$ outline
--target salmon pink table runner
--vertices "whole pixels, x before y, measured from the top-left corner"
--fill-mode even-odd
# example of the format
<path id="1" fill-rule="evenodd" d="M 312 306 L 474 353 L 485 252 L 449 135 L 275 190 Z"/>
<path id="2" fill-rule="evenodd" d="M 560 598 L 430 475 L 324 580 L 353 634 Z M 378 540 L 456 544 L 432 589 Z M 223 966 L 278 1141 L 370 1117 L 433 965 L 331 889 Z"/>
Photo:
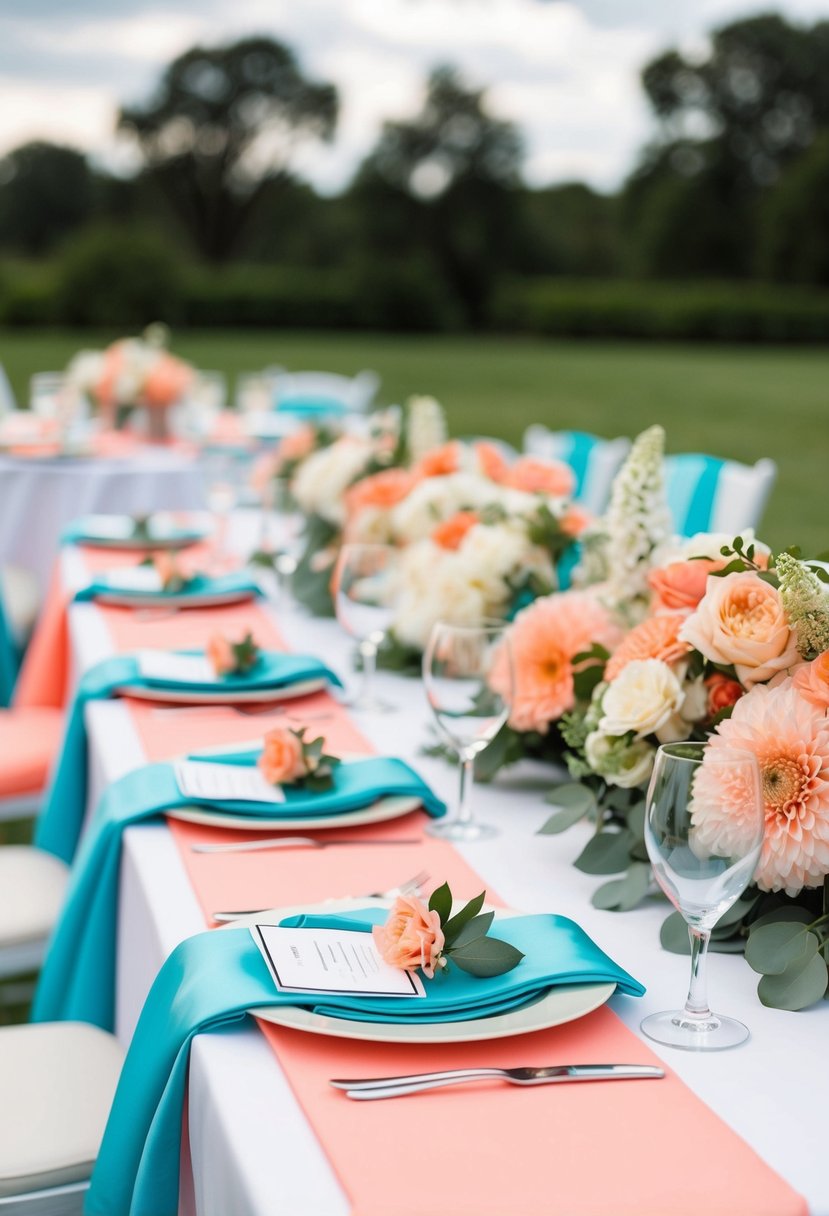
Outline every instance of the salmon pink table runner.
<path id="1" fill-rule="evenodd" d="M 405 1100 L 356 1104 L 328 1086 L 329 1077 L 395 1074 L 463 1066 L 610 1062 L 655 1063 L 654 1054 L 606 1007 L 573 1023 L 525 1036 L 476 1044 L 421 1046 L 359 1043 L 260 1024 L 358 1216 L 427 1216 L 451 1212 L 455 1216 L 572 1216 L 804 1216 L 803 1199 L 671 1072 L 662 1082 L 600 1083 L 518 1090 L 494 1083 L 440 1091 Z M 402 820 L 370 827 L 372 838 L 387 837 L 388 846 L 200 856 L 189 849 L 195 840 L 242 839 L 244 834 L 172 821 L 168 822 L 208 924 L 211 909 L 304 903 L 385 888 L 423 867 L 437 884 L 448 879 L 459 898 L 477 894 L 485 885 L 448 843 L 426 837 L 416 846 L 395 845 L 395 839 L 422 833 L 424 815 L 417 813 Z M 199 646 L 214 629 L 252 628 L 263 645 L 281 645 L 278 631 L 261 605 L 250 603 L 231 608 L 188 612 L 150 622 L 120 609 L 99 609 L 116 648 Z M 258 738 L 278 717 L 245 717 L 230 710 L 159 715 L 150 705 L 130 702 L 130 713 L 150 761 L 197 748 Z M 318 728 L 335 750 L 370 751 L 367 743 L 328 694 L 320 693 L 284 706 Z M 291 1168 L 278 1160 L 278 1132 L 275 1127 L 275 1168 Z"/>

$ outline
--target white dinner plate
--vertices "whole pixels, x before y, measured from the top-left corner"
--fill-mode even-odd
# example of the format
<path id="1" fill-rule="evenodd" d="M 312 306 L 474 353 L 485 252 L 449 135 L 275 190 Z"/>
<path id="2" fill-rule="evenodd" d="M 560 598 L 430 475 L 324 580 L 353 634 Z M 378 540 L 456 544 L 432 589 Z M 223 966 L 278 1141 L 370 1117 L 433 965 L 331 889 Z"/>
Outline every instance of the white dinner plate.
<path id="1" fill-rule="evenodd" d="M 320 1015 L 308 1009 L 291 1006 L 265 1007 L 249 1010 L 254 1017 L 277 1025 L 321 1035 L 366 1041 L 417 1044 L 474 1042 L 530 1033 L 564 1024 L 587 1015 L 606 1002 L 615 990 L 616 984 L 606 983 L 556 986 L 529 1004 L 503 1014 L 457 1022 L 408 1024 L 353 1021 Z M 220 928 L 227 929 L 259 923 L 276 923 L 283 918 L 305 912 L 342 912 L 370 906 L 389 907 L 390 901 L 351 898 L 327 901 L 321 904 L 274 909 L 272 918 L 263 913 L 238 919 Z M 497 908 L 495 923 L 501 918 L 521 915 L 517 911 Z"/>
<path id="2" fill-rule="evenodd" d="M 285 831 L 295 835 L 299 832 L 340 827 L 352 827 L 378 823 L 397 818 L 412 812 L 422 805 L 421 799 L 414 796 L 395 795 L 382 798 L 367 807 L 354 811 L 325 816 L 296 818 L 272 818 L 259 816 L 227 815 L 206 811 L 201 808 L 183 809 L 164 812 L 169 817 L 201 825 L 243 831 L 266 831 L 272 834 L 277 831 Z"/>
<path id="3" fill-rule="evenodd" d="M 153 686 L 132 687 L 128 686 L 116 689 L 118 695 L 149 701 L 198 706 L 209 705 L 230 705 L 248 703 L 266 703 L 292 699 L 314 693 L 326 687 L 327 680 L 323 677 L 296 682 L 280 688 L 249 690 L 217 686 L 215 692 L 188 690 L 184 687 L 175 689 Z"/>
<path id="4" fill-rule="evenodd" d="M 95 602 L 106 605 L 139 609 L 156 609 L 160 611 L 170 609 L 206 608 L 239 603 L 253 598 L 256 593 L 253 589 L 228 590 L 220 593 L 195 593 L 176 595 L 158 595 L 134 593 L 115 589 L 102 591 L 95 596 Z"/>
<path id="5" fill-rule="evenodd" d="M 111 515 L 93 515 L 84 517 L 77 522 L 83 533 L 77 543 L 87 547 L 118 550 L 177 549 L 191 546 L 204 540 L 211 534 L 211 524 L 203 519 L 179 522 L 162 511 L 150 518 L 150 527 L 155 529 L 147 536 L 136 536 L 132 530 L 132 521 L 129 516 Z"/>

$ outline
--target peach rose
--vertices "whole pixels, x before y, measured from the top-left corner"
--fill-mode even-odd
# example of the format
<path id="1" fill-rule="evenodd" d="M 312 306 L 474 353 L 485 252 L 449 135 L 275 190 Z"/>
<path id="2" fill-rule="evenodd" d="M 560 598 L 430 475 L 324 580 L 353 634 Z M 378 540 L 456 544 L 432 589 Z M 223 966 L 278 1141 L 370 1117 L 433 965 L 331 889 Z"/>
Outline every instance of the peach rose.
<path id="1" fill-rule="evenodd" d="M 278 448 L 278 461 L 280 465 L 297 462 L 305 458 L 314 450 L 316 439 L 314 428 L 306 424 L 294 432 L 285 436 L 280 442 Z"/>
<path id="2" fill-rule="evenodd" d="M 518 459 L 509 471 L 506 484 L 512 488 L 528 493 L 537 493 L 555 497 L 568 497 L 573 493 L 575 482 L 573 473 L 569 466 L 557 461 L 547 461 L 525 455 Z"/>
<path id="3" fill-rule="evenodd" d="M 350 487 L 345 494 L 346 513 L 350 516 L 369 508 L 388 510 L 408 496 L 416 482 L 415 474 L 400 468 L 391 468 L 377 473 L 362 479 Z"/>
<path id="4" fill-rule="evenodd" d="M 685 618 L 676 614 L 667 614 L 648 618 L 632 629 L 625 637 L 608 661 L 605 671 L 605 680 L 613 681 L 631 661 L 657 659 L 670 666 L 683 657 L 690 648 L 688 643 L 679 640 L 679 630 Z"/>
<path id="5" fill-rule="evenodd" d="M 594 522 L 595 518 L 589 511 L 577 504 L 571 503 L 560 521 L 561 528 L 565 535 L 575 538 L 581 535 Z"/>
<path id="6" fill-rule="evenodd" d="M 708 576 L 714 571 L 722 568 L 726 562 L 707 559 L 701 560 L 677 561 L 651 571 L 648 577 L 648 582 L 654 594 L 653 610 L 676 610 L 693 611 L 705 595 Z"/>
<path id="7" fill-rule="evenodd" d="M 679 638 L 697 649 L 711 662 L 726 665 L 733 664 L 740 681 L 747 689 L 800 662 L 795 635 L 789 626 L 778 590 L 752 572 L 736 572 L 723 577 L 709 576 L 705 595 L 694 613 L 687 618 L 680 629 Z"/>
<path id="8" fill-rule="evenodd" d="M 704 682 L 708 694 L 707 712 L 709 717 L 713 717 L 724 709 L 734 705 L 744 694 L 744 690 L 738 682 L 721 673 L 715 673 L 707 678 Z"/>
<path id="9" fill-rule="evenodd" d="M 480 470 L 483 476 L 496 483 L 501 484 L 506 483 L 510 472 L 509 466 L 501 452 L 494 444 L 486 441 L 475 442 L 474 449 Z"/>
<path id="10" fill-rule="evenodd" d="M 276 727 L 265 734 L 263 754 L 258 759 L 258 766 L 268 784 L 276 785 L 294 782 L 306 776 L 307 772 L 303 754 L 302 744 L 297 734 L 285 727 Z"/>
<path id="11" fill-rule="evenodd" d="M 440 524 L 432 531 L 430 540 L 444 550 L 455 551 L 459 548 L 468 532 L 479 522 L 479 517 L 475 512 L 461 511 Z"/>
<path id="12" fill-rule="evenodd" d="M 142 390 L 142 398 L 150 408 L 166 408 L 180 399 L 192 382 L 193 372 L 189 366 L 174 356 L 165 353 L 160 355 L 146 376 Z"/>
<path id="13" fill-rule="evenodd" d="M 415 478 L 420 479 L 448 475 L 458 472 L 460 468 L 461 458 L 460 444 L 456 441 L 451 441 L 426 453 L 416 464 L 414 470 Z"/>
<path id="14" fill-rule="evenodd" d="M 794 686 L 806 700 L 819 709 L 829 710 L 829 649 L 810 663 L 798 669 L 795 673 L 793 679 Z"/>
<path id="15" fill-rule="evenodd" d="M 235 670 L 236 662 L 231 643 L 222 634 L 216 633 L 209 638 L 205 648 L 206 655 L 217 675 L 223 675 L 228 674 Z"/>
<path id="16" fill-rule="evenodd" d="M 434 978 L 435 967 L 441 965 L 440 957 L 445 941 L 438 912 L 429 910 L 423 902 L 414 896 L 398 896 L 384 925 L 373 927 L 372 934 L 376 945 L 384 961 L 392 967 L 408 970 L 421 969 L 428 978 Z"/>

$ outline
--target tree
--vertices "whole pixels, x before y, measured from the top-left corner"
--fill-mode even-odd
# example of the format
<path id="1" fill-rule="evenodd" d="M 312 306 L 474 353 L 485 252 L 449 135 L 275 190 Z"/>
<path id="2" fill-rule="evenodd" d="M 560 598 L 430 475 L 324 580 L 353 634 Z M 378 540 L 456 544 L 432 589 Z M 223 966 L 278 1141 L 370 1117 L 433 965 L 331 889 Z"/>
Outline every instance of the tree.
<path id="1" fill-rule="evenodd" d="M 85 223 L 92 213 L 94 196 L 92 175 L 83 154 L 73 149 L 45 142 L 30 142 L 15 149 L 0 160 L 0 242 L 8 248 L 34 255 L 44 254 L 58 244 L 69 232 Z"/>
<path id="2" fill-rule="evenodd" d="M 762 274 L 773 279 L 829 286 L 829 132 L 825 132 L 810 148 L 787 169 L 770 195 L 763 211 L 758 256 L 758 268 Z"/>
<path id="3" fill-rule="evenodd" d="M 147 177 L 153 180 L 202 254 L 211 261 L 223 261 L 233 253 L 264 195 L 290 179 L 290 165 L 297 145 L 308 139 L 330 140 L 336 125 L 338 98 L 334 85 L 313 83 L 302 74 L 292 51 L 274 40 L 257 37 L 214 49 L 195 47 L 175 60 L 165 71 L 156 95 L 144 106 L 121 109 L 118 128 L 134 136 L 143 158 Z"/>
<path id="4" fill-rule="evenodd" d="M 491 117 L 485 108 L 483 91 L 466 89 L 453 69 L 444 66 L 431 74 L 422 111 L 410 122 L 386 122 L 376 148 L 362 165 L 354 185 L 354 194 L 363 211 L 369 245 L 381 258 L 426 259 L 474 326 L 484 322 L 495 279 L 505 262 L 517 216 L 522 140 L 514 125 Z"/>

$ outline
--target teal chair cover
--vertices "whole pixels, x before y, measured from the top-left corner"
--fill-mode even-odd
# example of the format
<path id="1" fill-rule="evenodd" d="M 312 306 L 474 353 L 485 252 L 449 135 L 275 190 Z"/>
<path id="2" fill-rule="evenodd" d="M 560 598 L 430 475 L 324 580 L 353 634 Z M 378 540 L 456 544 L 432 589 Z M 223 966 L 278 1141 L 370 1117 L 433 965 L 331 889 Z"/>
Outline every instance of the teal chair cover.
<path id="1" fill-rule="evenodd" d="M 719 479 L 725 462 L 721 459 L 703 454 L 683 454 L 669 457 L 666 462 L 666 491 L 676 533 L 687 537 L 710 530 Z"/>

